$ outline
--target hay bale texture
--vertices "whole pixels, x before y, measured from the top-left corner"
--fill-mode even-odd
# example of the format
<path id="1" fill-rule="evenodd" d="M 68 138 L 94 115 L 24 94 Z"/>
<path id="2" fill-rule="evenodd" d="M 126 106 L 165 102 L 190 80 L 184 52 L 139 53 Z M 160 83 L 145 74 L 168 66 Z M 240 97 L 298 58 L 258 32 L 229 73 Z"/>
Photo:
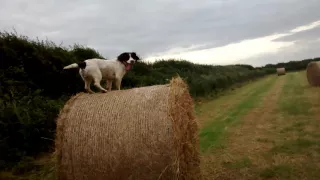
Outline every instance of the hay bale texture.
<path id="1" fill-rule="evenodd" d="M 308 81 L 311 86 L 320 86 L 320 61 L 312 61 L 314 62 L 310 62 L 307 66 L 306 70 L 307 78 Z"/>
<path id="2" fill-rule="evenodd" d="M 278 76 L 285 75 L 286 73 L 285 68 L 277 68 L 277 72 Z"/>
<path id="3" fill-rule="evenodd" d="M 193 102 L 186 85 L 180 77 L 171 80 L 170 84 L 151 86 L 111 92 L 90 94 L 80 93 L 71 98 L 65 105 L 61 112 L 57 121 L 56 151 L 57 155 L 57 175 L 59 180 L 116 180 L 120 179 L 145 180 L 174 180 L 178 179 L 189 180 L 196 180 L 201 179 L 200 170 L 200 161 L 198 131 L 198 125 L 194 115 Z"/>

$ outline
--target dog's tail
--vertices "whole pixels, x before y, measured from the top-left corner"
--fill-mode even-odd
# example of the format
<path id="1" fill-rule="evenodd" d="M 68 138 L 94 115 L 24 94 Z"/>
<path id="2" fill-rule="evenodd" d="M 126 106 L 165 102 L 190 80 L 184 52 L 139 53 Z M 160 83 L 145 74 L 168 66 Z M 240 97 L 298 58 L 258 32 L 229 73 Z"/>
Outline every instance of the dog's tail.
<path id="1" fill-rule="evenodd" d="M 79 63 L 74 63 L 64 67 L 63 69 L 67 69 L 78 68 L 85 69 L 86 65 L 86 62 L 81 62 Z"/>

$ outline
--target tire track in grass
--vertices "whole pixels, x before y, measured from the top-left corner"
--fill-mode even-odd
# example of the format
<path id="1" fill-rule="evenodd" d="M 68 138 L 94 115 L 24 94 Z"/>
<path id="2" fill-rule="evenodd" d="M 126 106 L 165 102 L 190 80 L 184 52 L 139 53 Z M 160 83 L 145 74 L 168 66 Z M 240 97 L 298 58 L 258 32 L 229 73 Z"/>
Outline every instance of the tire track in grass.
<path id="1" fill-rule="evenodd" d="M 213 152 L 204 154 L 203 161 L 203 172 L 208 179 L 258 179 L 255 173 L 257 172 L 256 167 L 266 164 L 260 160 L 264 158 L 259 154 L 272 148 L 272 144 L 270 145 L 267 138 L 270 134 L 270 130 L 273 129 L 271 121 L 274 121 L 274 105 L 277 101 L 280 93 L 281 93 L 285 78 L 284 76 L 280 77 L 274 76 L 274 84 L 270 85 L 269 88 L 264 91 L 254 98 L 260 103 L 249 109 L 244 113 L 245 115 L 240 117 L 242 124 L 238 126 L 228 129 L 227 134 L 228 132 L 226 147 L 222 149 L 217 149 Z"/>
<path id="2" fill-rule="evenodd" d="M 200 130 L 200 145 L 201 151 L 205 151 L 209 150 L 214 147 L 221 147 L 223 138 L 227 129 L 236 123 L 238 123 L 242 116 L 243 116 L 251 109 L 258 105 L 260 101 L 264 94 L 270 90 L 276 82 L 277 78 L 276 76 L 271 76 L 260 80 L 261 84 L 255 89 L 253 91 L 250 95 L 243 100 L 232 108 L 227 112 L 213 120 L 210 124 L 208 124 Z"/>
<path id="3" fill-rule="evenodd" d="M 283 92 L 280 97 L 277 107 L 277 117 L 275 126 L 275 130 L 277 133 L 274 137 L 274 147 L 268 152 L 266 157 L 269 163 L 268 167 L 262 170 L 263 175 L 268 175 L 268 177 L 288 179 L 320 179 L 320 134 L 319 117 L 320 99 L 320 89 L 311 87 L 309 86 L 304 71 L 289 73 Z M 271 171 L 269 170 L 281 166 L 286 168 L 276 172 Z M 278 160 L 275 163 L 274 160 Z"/>
<path id="4" fill-rule="evenodd" d="M 233 89 L 223 93 L 223 95 L 222 95 L 217 98 L 213 100 L 203 100 L 196 104 L 195 109 L 197 118 L 200 123 L 200 128 L 207 126 L 205 125 L 214 119 L 215 119 L 220 116 L 227 112 L 231 108 L 232 108 L 247 97 L 251 95 L 254 91 L 253 90 L 259 87 L 263 82 L 262 82 L 260 78 L 259 80 L 255 80 L 242 84 L 242 86 L 235 89 Z"/>

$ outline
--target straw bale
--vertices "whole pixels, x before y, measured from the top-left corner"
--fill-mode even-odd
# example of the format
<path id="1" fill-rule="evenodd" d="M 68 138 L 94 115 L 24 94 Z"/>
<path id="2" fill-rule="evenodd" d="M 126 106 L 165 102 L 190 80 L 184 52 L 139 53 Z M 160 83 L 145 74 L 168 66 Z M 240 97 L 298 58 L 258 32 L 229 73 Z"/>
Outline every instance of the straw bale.
<path id="1" fill-rule="evenodd" d="M 57 175 L 59 180 L 100 180 L 104 179 L 116 180 L 120 179 L 149 180 L 175 180 L 179 179 L 188 180 L 196 180 L 201 179 L 198 131 L 198 124 L 194 116 L 193 101 L 189 93 L 187 86 L 180 77 L 171 80 L 170 84 L 136 88 L 125 90 L 91 94 L 80 93 L 71 98 L 64 106 L 57 120 L 56 150 L 57 154 Z"/>
<path id="2" fill-rule="evenodd" d="M 277 68 L 277 72 L 278 76 L 285 75 L 286 73 L 285 68 Z"/>
<path id="3" fill-rule="evenodd" d="M 306 72 L 307 78 L 308 81 L 311 86 L 320 86 L 320 61 L 312 61 L 314 62 L 310 62 L 307 66 Z"/>

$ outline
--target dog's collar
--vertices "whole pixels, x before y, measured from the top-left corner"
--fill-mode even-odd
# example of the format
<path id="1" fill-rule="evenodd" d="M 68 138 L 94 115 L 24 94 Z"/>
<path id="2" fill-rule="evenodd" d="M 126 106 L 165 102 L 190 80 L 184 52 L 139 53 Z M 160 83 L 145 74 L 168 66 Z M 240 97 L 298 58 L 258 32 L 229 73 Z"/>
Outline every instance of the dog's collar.
<path id="1" fill-rule="evenodd" d="M 124 61 L 121 61 L 121 62 L 125 67 L 129 65 L 130 64 Z"/>

